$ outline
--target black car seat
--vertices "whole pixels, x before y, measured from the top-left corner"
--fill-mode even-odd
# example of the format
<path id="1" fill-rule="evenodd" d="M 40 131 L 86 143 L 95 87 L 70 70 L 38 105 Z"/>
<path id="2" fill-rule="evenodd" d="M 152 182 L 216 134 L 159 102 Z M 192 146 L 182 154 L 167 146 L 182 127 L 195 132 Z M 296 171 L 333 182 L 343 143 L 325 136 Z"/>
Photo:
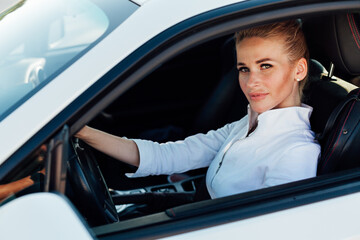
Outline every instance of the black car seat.
<path id="1" fill-rule="evenodd" d="M 314 108 L 312 116 L 310 120 L 314 131 L 319 134 L 322 133 L 330 115 L 334 110 L 347 96 L 350 92 L 358 87 L 333 76 L 333 73 L 349 81 L 352 77 L 360 74 L 360 19 L 359 14 L 344 14 L 340 15 L 325 16 L 309 19 L 304 22 L 303 28 L 308 41 L 311 57 L 317 59 L 330 66 L 329 73 L 322 68 L 320 63 L 310 65 L 311 74 L 308 85 L 304 92 L 305 96 L 305 102 Z M 321 141 L 322 153 L 318 168 L 318 175 L 324 174 L 355 167 L 360 167 L 360 163 L 359 159 L 360 151 L 359 145 L 360 141 L 360 126 L 355 128 L 345 147 L 336 144 L 329 146 L 332 142 L 325 139 Z M 326 150 L 330 148 L 340 153 L 338 158 L 326 159 L 327 164 L 332 165 L 331 170 L 325 170 L 323 158 L 326 157 Z M 335 136 L 338 132 L 337 128 L 333 128 L 327 136 Z M 338 120 L 337 125 L 342 125 L 347 119 L 343 118 Z M 352 124 L 360 124 L 356 122 Z"/>

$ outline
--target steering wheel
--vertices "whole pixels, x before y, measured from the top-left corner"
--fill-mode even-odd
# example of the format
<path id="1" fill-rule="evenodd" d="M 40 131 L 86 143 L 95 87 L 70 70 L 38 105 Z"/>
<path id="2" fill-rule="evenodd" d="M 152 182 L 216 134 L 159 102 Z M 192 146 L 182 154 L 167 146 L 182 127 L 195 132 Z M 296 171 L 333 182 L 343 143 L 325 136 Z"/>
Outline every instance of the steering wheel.
<path id="1" fill-rule="evenodd" d="M 118 215 L 116 209 L 109 191 L 100 169 L 96 161 L 94 154 L 89 146 L 77 139 L 74 140 L 72 149 L 74 152 L 68 161 L 68 177 L 69 183 L 66 187 L 66 194 L 86 219 L 91 226 L 96 226 L 119 221 Z"/>

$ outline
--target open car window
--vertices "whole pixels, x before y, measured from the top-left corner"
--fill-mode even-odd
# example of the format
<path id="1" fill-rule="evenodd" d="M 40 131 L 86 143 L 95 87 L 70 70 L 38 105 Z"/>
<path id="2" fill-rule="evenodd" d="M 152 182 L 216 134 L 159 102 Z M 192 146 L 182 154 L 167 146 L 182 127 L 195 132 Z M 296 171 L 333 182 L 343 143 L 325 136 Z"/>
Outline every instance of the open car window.
<path id="1" fill-rule="evenodd" d="M 139 138 L 162 142 L 179 140 L 197 132 L 205 132 L 241 118 L 246 115 L 247 100 L 242 94 L 237 82 L 237 71 L 233 72 L 235 61 L 233 32 L 205 42 L 175 56 L 168 61 L 162 63 L 160 67 L 148 74 L 124 93 L 108 105 L 94 118 L 87 124 L 91 126 L 116 135 L 132 138 Z M 264 189 L 222 199 L 193 203 L 193 199 L 189 200 L 193 193 L 204 188 L 203 181 L 206 169 L 200 169 L 171 176 L 166 175 L 147 177 L 137 179 L 129 178 L 127 174 L 136 171 L 136 168 L 119 162 L 93 149 L 87 149 L 98 161 L 104 178 L 110 190 L 120 220 L 125 226 L 127 220 L 154 214 L 152 219 L 160 222 L 167 218 L 160 214 L 164 212 L 167 217 L 192 216 L 196 208 L 203 213 L 210 209 L 229 204 L 236 206 L 242 200 L 247 203 L 252 199 L 260 200 L 266 196 L 275 196 L 286 189 L 290 192 L 302 185 L 305 189 L 312 186 L 314 179 L 309 179 L 299 183 L 292 183 L 286 186 L 279 186 L 269 189 Z M 212 116 L 207 104 L 213 100 L 220 101 L 222 95 L 217 88 L 229 78 L 233 80 L 226 90 L 228 95 L 235 94 L 231 101 L 236 107 L 228 105 L 229 109 L 210 109 L 222 113 Z M 329 63 L 313 57 L 310 64 L 313 72 L 311 78 L 319 78 L 323 76 L 327 76 L 328 72 L 324 66 Z M 337 77 L 337 85 L 347 93 L 357 87 Z M 96 232 L 105 234 L 107 228 L 97 227 Z M 174 199 L 172 193 L 182 193 L 181 199 Z M 321 110 L 316 110 L 316 114 L 321 114 Z M 305 18 L 304 23 L 311 20 Z M 319 71 L 316 66 L 322 66 Z M 225 101 L 221 106 L 227 106 Z"/>
<path id="2" fill-rule="evenodd" d="M 162 142 L 179 140 L 197 132 L 205 132 L 241 118 L 246 114 L 247 101 L 240 91 L 237 79 L 237 71 L 233 72 L 235 61 L 233 31 L 202 42 L 186 51 L 182 51 L 163 62 L 155 70 L 147 72 L 138 81 L 108 104 L 102 107 L 101 112 L 86 123 L 91 126 L 118 136 L 125 136 L 129 138 L 139 138 Z M 101 236 L 127 228 L 127 224 L 133 223 L 132 219 L 141 217 L 147 223 L 161 223 L 188 217 L 194 217 L 196 213 L 206 215 L 208 211 L 215 212 L 219 209 L 228 209 L 234 207 L 244 206 L 243 210 L 246 211 L 246 206 L 284 197 L 284 201 L 291 205 L 292 201 L 296 201 L 296 197 L 290 199 L 284 196 L 288 194 L 292 196 L 308 191 L 316 186 L 324 184 L 322 180 L 338 181 L 337 176 L 322 176 L 288 184 L 241 194 L 215 200 L 203 199 L 194 202 L 193 194 L 204 188 L 203 181 L 207 169 L 200 169 L 171 176 L 165 175 L 147 177 L 135 179 L 128 177 L 128 173 L 136 172 L 136 168 L 122 163 L 91 148 L 83 147 L 85 143 L 80 143 L 79 149 L 84 149 L 93 155 L 88 159 L 99 159 L 98 163 L 119 217 L 119 223 L 109 226 L 102 224 L 94 228 L 96 233 Z M 315 81 L 315 85 L 319 84 L 318 79 L 329 77 L 329 63 L 323 56 L 313 53 L 309 62 L 310 72 L 310 81 Z M 340 95 L 330 106 L 333 107 L 352 90 L 358 87 L 348 82 L 353 78 L 339 71 L 333 76 L 334 80 L 331 84 Z M 315 98 L 311 90 L 307 90 L 305 101 L 310 105 L 319 103 L 314 111 L 317 116 L 323 116 L 315 125 L 314 132 L 320 132 L 325 124 L 330 110 L 322 109 L 323 103 Z M 231 102 L 223 102 L 219 109 L 215 108 L 212 101 L 219 103 L 222 99 L 221 91 L 225 95 L 233 94 Z M 301 18 L 305 27 L 311 25 L 313 18 L 309 17 Z M 173 193 L 180 193 L 181 197 L 175 199 Z M 217 89 L 224 84 L 229 88 Z M 230 84 L 225 83 L 228 79 L 232 79 Z M 337 73 L 341 75 L 340 79 L 336 77 Z M 212 111 L 218 113 L 211 116 Z M 140 223 L 136 227 L 145 226 Z"/>

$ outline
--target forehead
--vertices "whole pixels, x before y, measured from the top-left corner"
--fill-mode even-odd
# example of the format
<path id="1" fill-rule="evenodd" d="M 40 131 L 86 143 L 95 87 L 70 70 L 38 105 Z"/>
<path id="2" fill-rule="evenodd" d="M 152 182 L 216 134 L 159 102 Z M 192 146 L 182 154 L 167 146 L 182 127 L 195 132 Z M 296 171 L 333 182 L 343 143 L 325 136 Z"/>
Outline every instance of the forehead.
<path id="1" fill-rule="evenodd" d="M 284 39 L 281 37 L 264 38 L 256 37 L 249 37 L 251 38 L 246 38 L 241 41 L 237 43 L 236 48 L 238 61 L 241 60 L 255 60 L 261 58 L 287 58 L 287 56 L 284 45 Z"/>

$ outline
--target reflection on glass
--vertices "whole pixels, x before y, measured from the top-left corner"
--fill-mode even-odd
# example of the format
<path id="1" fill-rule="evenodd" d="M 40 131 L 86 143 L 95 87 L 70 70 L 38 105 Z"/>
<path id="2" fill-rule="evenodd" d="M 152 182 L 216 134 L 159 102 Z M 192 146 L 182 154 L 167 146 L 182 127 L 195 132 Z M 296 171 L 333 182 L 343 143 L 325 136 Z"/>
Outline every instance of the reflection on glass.
<path id="1" fill-rule="evenodd" d="M 16 1 L 12 0 L 2 0 L 0 3 L 0 21 L 7 15 L 23 5 L 26 0 L 20 0 Z"/>
<path id="2" fill-rule="evenodd" d="M 68 62 L 103 35 L 109 26 L 109 20 L 103 10 L 89 0 L 28 0 L 26 1 L 19 1 L 15 6 L 1 14 L 2 18 L 0 22 L 0 32 L 2 36 L 0 42 L 0 116 L 13 105 L 32 90 L 45 83 L 50 76 L 60 69 Z"/>
<path id="3" fill-rule="evenodd" d="M 46 173 L 45 169 L 45 165 L 47 150 L 47 145 L 43 144 L 39 149 L 38 148 L 30 158 L 32 162 L 28 166 L 21 169 L 18 176 L 14 179 L 8 182 L 0 182 L 0 205 L 17 197 L 30 193 L 36 192 L 40 192 L 44 190 L 44 177 Z"/>

